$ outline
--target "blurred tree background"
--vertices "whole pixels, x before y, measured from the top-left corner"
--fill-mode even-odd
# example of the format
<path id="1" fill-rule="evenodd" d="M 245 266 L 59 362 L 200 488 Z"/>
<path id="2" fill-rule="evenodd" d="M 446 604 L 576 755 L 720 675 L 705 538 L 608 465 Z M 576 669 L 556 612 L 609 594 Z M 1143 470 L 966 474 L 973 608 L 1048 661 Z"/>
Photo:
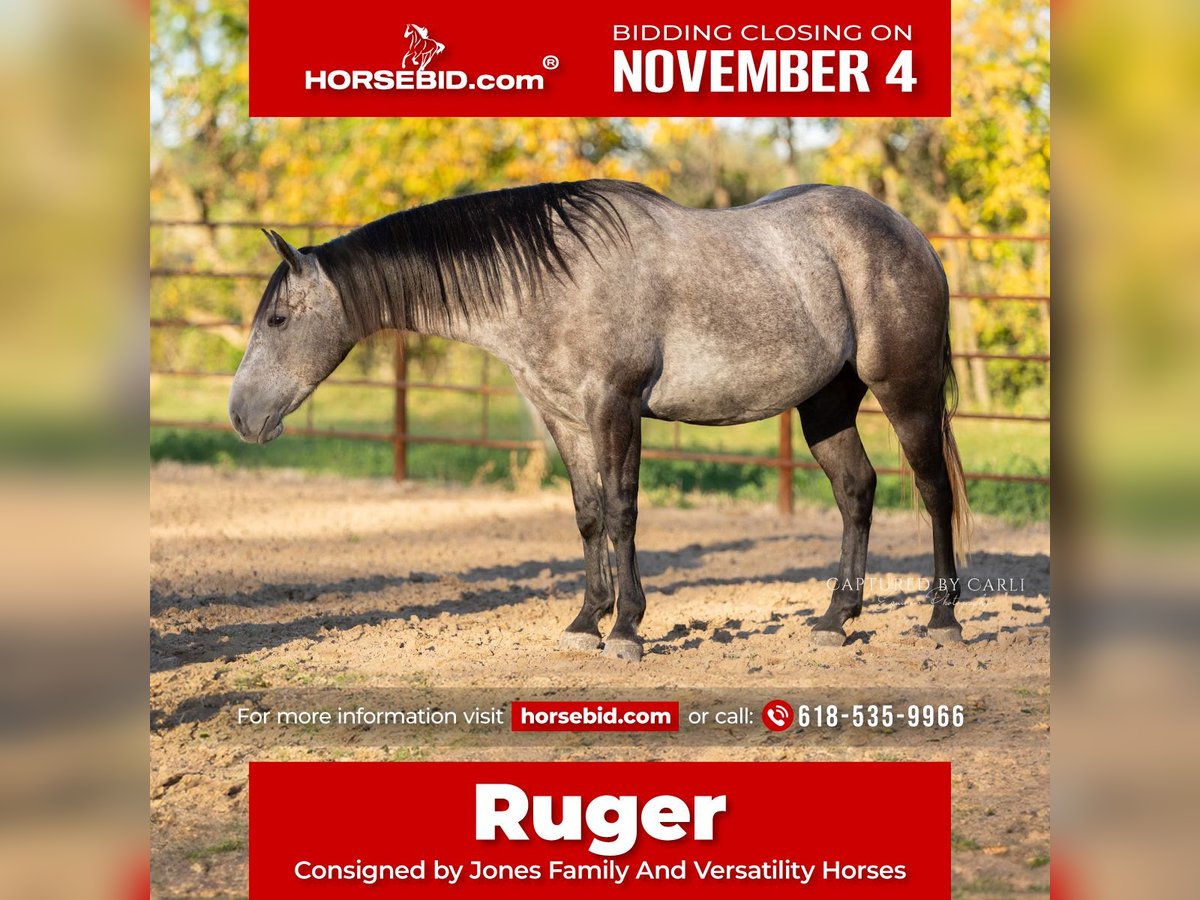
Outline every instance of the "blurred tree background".
<path id="1" fill-rule="evenodd" d="M 930 233 L 1045 234 L 1049 226 L 1049 13 L 1047 4 L 1030 0 L 953 0 L 953 116 L 946 119 L 700 119 L 540 118 L 250 119 L 248 115 L 247 0 L 165 0 L 152 5 L 151 82 L 151 218 L 217 222 L 228 220 L 350 224 L 444 197 L 530 182 L 602 177 L 639 179 L 687 205 L 721 207 L 745 203 L 786 184 L 821 181 L 857 186 L 893 206 Z M 1028 294 L 1049 292 L 1049 257 L 1044 243 L 938 242 L 953 288 L 964 292 Z M 1049 313 L 1046 303 L 955 302 L 953 327 L 956 349 L 989 353 L 1048 353 Z M 156 267 L 218 270 L 270 269 L 270 251 L 254 233 L 199 228 L 152 230 L 151 263 Z M 1048 365 L 976 359 L 958 363 L 965 405 L 977 410 L 1045 414 L 1049 406 Z M 152 300 L 155 317 L 242 320 L 257 300 L 257 286 L 180 281 L 155 283 Z M 152 339 L 152 366 L 177 369 L 232 370 L 246 337 L 239 329 L 198 331 L 156 331 Z M 418 362 L 434 370 L 450 351 L 427 340 L 417 347 Z M 367 372 L 383 362 L 372 342 L 347 363 Z M 289 235 L 299 242 L 329 239 L 336 228 Z M 1030 454 L 1035 470 L 1049 464 L 1048 449 Z"/>

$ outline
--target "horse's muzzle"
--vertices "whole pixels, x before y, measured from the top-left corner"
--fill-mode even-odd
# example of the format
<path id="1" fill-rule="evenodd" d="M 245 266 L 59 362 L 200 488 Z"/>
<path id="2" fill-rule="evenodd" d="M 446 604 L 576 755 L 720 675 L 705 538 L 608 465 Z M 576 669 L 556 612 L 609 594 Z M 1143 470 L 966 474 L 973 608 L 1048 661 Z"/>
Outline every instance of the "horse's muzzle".
<path id="1" fill-rule="evenodd" d="M 244 415 L 241 410 L 231 405 L 230 412 L 230 421 L 242 440 L 251 443 L 265 444 L 277 438 L 282 432 L 282 415 L 276 413 L 265 415 Z"/>

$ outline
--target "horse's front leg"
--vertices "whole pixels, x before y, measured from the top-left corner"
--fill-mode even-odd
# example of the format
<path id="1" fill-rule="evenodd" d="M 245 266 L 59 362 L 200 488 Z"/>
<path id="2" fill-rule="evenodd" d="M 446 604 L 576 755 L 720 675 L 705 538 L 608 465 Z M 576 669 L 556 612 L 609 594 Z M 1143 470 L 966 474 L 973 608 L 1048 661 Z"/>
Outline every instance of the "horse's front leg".
<path id="1" fill-rule="evenodd" d="M 583 542 L 585 561 L 585 588 L 583 602 L 578 614 L 560 637 L 559 649 L 594 651 L 600 647 L 599 621 L 613 612 L 614 594 L 609 562 L 604 512 L 604 499 L 599 477 L 599 470 L 590 435 L 542 415 L 567 468 L 571 484 L 577 523 Z"/>
<path id="2" fill-rule="evenodd" d="M 589 423 L 594 450 L 599 466 L 604 499 L 605 526 L 614 548 L 618 569 L 619 588 L 616 617 L 603 651 L 605 656 L 639 662 L 642 655 L 642 641 L 637 632 L 644 614 L 646 603 L 637 566 L 635 539 L 641 435 L 641 396 L 632 398 L 613 392 L 600 399 L 593 407 Z"/>

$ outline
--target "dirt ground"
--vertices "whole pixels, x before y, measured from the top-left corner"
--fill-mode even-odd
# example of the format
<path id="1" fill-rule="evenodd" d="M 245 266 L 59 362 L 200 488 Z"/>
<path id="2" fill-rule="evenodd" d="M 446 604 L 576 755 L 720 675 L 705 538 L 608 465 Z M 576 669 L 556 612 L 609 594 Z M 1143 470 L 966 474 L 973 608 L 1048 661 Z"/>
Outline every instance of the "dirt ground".
<path id="1" fill-rule="evenodd" d="M 582 597 L 582 557 L 567 490 L 529 493 L 353 480 L 279 472 L 235 472 L 160 463 L 151 475 L 151 807 L 154 893 L 161 897 L 246 895 L 247 762 L 252 759 L 622 759 L 734 759 L 951 759 L 955 896 L 987 897 L 1047 890 L 1049 842 L 1049 533 L 1044 526 L 1017 529 L 977 519 L 965 602 L 959 607 L 966 643 L 940 648 L 921 633 L 929 614 L 916 579 L 931 572 L 928 531 L 911 513 L 878 513 L 873 527 L 866 608 L 844 648 L 814 647 L 807 640 L 807 620 L 825 609 L 838 554 L 841 518 L 832 509 L 802 509 L 789 521 L 766 506 L 714 501 L 688 509 L 643 507 L 639 523 L 640 565 L 648 598 L 645 659 L 637 665 L 554 648 Z M 491 691 L 514 698 L 582 689 L 673 699 L 686 689 L 718 688 L 757 697 L 803 692 L 808 696 L 920 697 L 967 707 L 970 724 L 953 735 L 826 734 L 806 741 L 754 730 L 727 741 L 519 743 L 512 734 L 476 743 L 346 740 L 267 742 L 240 739 L 228 723 L 238 699 L 294 689 L 352 690 L 429 687 Z"/>

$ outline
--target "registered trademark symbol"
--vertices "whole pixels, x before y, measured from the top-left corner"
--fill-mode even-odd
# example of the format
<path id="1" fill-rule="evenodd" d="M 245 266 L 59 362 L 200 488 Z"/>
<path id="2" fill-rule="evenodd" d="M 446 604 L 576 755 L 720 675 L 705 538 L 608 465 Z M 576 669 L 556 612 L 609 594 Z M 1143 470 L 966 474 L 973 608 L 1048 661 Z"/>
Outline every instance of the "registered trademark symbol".
<path id="1" fill-rule="evenodd" d="M 546 55 L 542 61 L 543 67 L 548 70 L 556 70 L 559 66 L 559 59 L 554 55 Z"/>

